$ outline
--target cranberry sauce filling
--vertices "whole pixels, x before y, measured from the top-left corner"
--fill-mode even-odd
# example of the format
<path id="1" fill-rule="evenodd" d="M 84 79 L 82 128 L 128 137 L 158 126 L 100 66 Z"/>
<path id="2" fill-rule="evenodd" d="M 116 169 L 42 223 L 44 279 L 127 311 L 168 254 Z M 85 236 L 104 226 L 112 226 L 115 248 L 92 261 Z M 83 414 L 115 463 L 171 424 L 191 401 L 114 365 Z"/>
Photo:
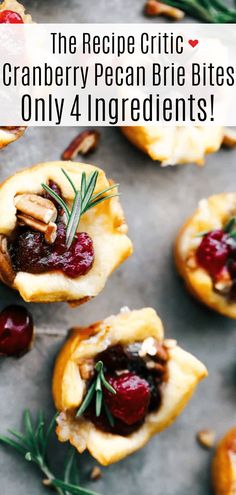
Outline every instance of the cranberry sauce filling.
<path id="1" fill-rule="evenodd" d="M 38 274 L 53 271 L 61 271 L 69 277 L 73 278 L 84 275 L 91 269 L 94 259 L 94 253 L 93 242 L 89 235 L 84 232 L 76 234 L 73 242 L 69 250 L 66 245 L 66 228 L 62 220 L 62 212 L 60 207 L 58 208 L 57 231 L 57 236 L 54 244 L 47 244 L 42 233 L 34 231 L 27 227 L 18 227 L 9 241 L 8 247 L 12 262 L 15 272 L 23 271 L 29 273 Z M 61 192 L 57 184 L 49 183 L 52 188 L 61 196 Z"/>
<path id="2" fill-rule="evenodd" d="M 5 10 L 1 12 L 0 13 L 0 23 L 15 24 L 23 24 L 24 22 L 20 14 L 10 10 Z"/>
<path id="3" fill-rule="evenodd" d="M 229 231 L 221 229 L 214 230 L 204 235 L 200 244 L 196 252 L 196 258 L 198 265 L 205 269 L 212 278 L 214 283 L 221 281 L 229 285 L 226 291 L 223 290 L 223 294 L 231 300 L 236 301 L 236 248 L 235 227 Z"/>
<path id="4" fill-rule="evenodd" d="M 225 268 L 230 254 L 232 249 L 229 242 L 229 238 L 228 234 L 221 230 L 215 230 L 210 232 L 204 236 L 197 250 L 196 254 L 197 260 L 199 265 L 205 269 L 210 274 L 212 278 L 217 278 Z"/>
<path id="5" fill-rule="evenodd" d="M 161 391 L 161 385 L 166 378 L 167 372 L 166 365 L 168 358 L 167 350 L 161 345 L 157 343 L 157 354 L 154 356 L 145 355 L 145 357 L 140 357 L 140 352 L 142 347 L 142 343 L 138 342 L 128 346 L 116 345 L 109 348 L 97 356 L 97 361 L 103 361 L 106 379 L 116 391 L 116 396 L 104 388 L 104 402 L 109 411 L 112 415 L 114 420 L 114 426 L 111 426 L 103 409 L 100 416 L 97 418 L 95 412 L 95 405 L 93 401 L 85 414 L 100 429 L 125 436 L 130 434 L 138 429 L 143 423 L 148 412 L 156 411 L 160 407 L 162 398 Z"/>

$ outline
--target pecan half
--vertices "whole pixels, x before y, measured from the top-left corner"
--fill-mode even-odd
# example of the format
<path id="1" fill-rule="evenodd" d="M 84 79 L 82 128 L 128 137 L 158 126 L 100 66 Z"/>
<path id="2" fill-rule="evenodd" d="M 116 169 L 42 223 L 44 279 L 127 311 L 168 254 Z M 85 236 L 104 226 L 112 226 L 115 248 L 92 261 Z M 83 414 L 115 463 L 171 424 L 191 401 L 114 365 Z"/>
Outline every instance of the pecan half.
<path id="1" fill-rule="evenodd" d="M 91 472 L 90 476 L 91 480 L 95 481 L 101 478 L 102 474 L 101 470 L 99 466 L 94 466 L 91 471 Z"/>
<path id="2" fill-rule="evenodd" d="M 100 136 L 99 131 L 92 130 L 84 131 L 74 138 L 69 145 L 62 154 L 61 159 L 67 161 L 72 160 L 79 154 L 86 155 L 96 149 Z"/>
<path id="3" fill-rule="evenodd" d="M 235 130 L 227 128 L 225 128 L 224 131 L 223 140 L 222 144 L 227 147 L 230 148 L 235 147 L 236 145 L 236 134 Z"/>
<path id="4" fill-rule="evenodd" d="M 15 278 L 15 273 L 13 269 L 10 256 L 8 252 L 7 238 L 3 235 L 0 235 L 0 279 L 5 283 L 11 287 L 13 283 Z"/>
<path id="5" fill-rule="evenodd" d="M 15 205 L 18 211 L 44 223 L 47 224 L 50 222 L 55 222 L 57 215 L 57 210 L 54 204 L 50 200 L 35 194 L 20 194 L 15 197 L 14 200 Z"/>
<path id="6" fill-rule="evenodd" d="M 181 10 L 177 8 L 173 7 L 172 7 L 161 2 L 159 2 L 155 0 L 149 0 L 145 5 L 144 10 L 146 15 L 150 16 L 165 15 L 172 18 L 176 20 L 180 20 L 184 17 L 185 13 Z"/>

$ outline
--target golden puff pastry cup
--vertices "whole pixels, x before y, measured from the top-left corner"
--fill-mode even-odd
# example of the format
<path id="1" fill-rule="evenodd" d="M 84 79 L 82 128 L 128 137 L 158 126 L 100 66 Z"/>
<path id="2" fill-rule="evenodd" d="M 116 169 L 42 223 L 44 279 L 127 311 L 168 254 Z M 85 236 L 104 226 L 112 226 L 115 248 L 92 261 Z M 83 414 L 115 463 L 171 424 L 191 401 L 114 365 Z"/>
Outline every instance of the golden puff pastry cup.
<path id="1" fill-rule="evenodd" d="M 214 491 L 215 495 L 234 495 L 236 491 L 236 428 L 234 428 L 227 432 L 227 433 L 219 443 L 216 450 L 213 460 L 212 467 L 212 476 Z"/>
<path id="2" fill-rule="evenodd" d="M 174 252 L 175 259 L 178 272 L 184 280 L 189 291 L 200 301 L 212 309 L 224 315 L 232 318 L 236 318 L 236 302 L 229 298 L 229 292 L 232 286 L 232 282 L 227 275 L 227 273 L 222 273 L 222 278 L 215 283 L 207 271 L 198 264 L 196 258 L 196 251 L 203 238 L 197 234 L 199 234 L 217 229 L 222 229 L 226 225 L 230 218 L 236 214 L 236 193 L 222 193 L 200 201 L 197 209 L 180 230 L 175 241 Z"/>
<path id="3" fill-rule="evenodd" d="M 143 447 L 153 436 L 168 427 L 183 410 L 193 393 L 199 381 L 207 375 L 207 371 L 204 365 L 193 356 L 182 349 L 172 340 L 165 340 L 162 322 L 154 310 L 150 308 L 131 311 L 125 308 L 118 315 L 109 317 L 86 328 L 75 328 L 60 352 L 56 362 L 53 378 L 53 394 L 55 405 L 60 414 L 58 418 L 57 433 L 59 440 L 63 442 L 68 441 L 81 453 L 87 449 L 96 460 L 103 465 L 108 465 L 122 459 Z M 126 436 L 103 431 L 85 417 L 75 417 L 76 411 L 81 404 L 86 393 L 87 382 L 83 377 L 86 363 L 96 360 L 96 356 L 111 346 L 119 345 L 126 346 L 138 342 L 145 346 L 150 345 L 150 340 L 162 345 L 168 354 L 167 365 L 167 376 L 161 386 L 162 401 L 158 410 L 147 414 L 143 423 L 137 430 Z"/>
<path id="4" fill-rule="evenodd" d="M 8 240 L 17 226 L 16 196 L 27 194 L 40 195 L 44 193 L 42 183 L 48 184 L 50 180 L 59 186 L 64 200 L 70 208 L 74 198 L 74 191 L 62 172 L 62 168 L 67 172 L 77 189 L 80 189 L 82 173 L 85 172 L 88 177 L 92 172 L 98 171 L 98 177 L 94 194 L 107 188 L 110 184 L 104 172 L 100 169 L 94 166 L 82 163 L 62 162 L 49 162 L 37 165 L 19 172 L 6 180 L 0 187 L 0 206 L 1 210 L 0 223 L 0 276 L 2 281 L 18 291 L 24 300 L 28 302 L 61 302 L 66 301 L 80 304 L 96 296 L 103 288 L 109 276 L 132 252 L 132 244 L 127 235 L 127 226 L 118 197 L 114 197 L 103 202 L 91 209 L 81 216 L 78 231 L 87 233 L 92 238 L 94 249 L 94 261 L 92 267 L 87 274 L 74 278 L 70 278 L 61 271 L 53 271 L 37 274 L 20 271 L 16 273 L 12 273 L 10 256 L 8 250 Z"/>
<path id="5" fill-rule="evenodd" d="M 222 127 L 175 127 L 141 126 L 129 126 L 122 127 L 122 131 L 129 141 L 150 156 L 151 159 L 159 161 L 162 166 L 194 163 L 201 166 L 204 164 L 206 154 L 212 153 L 218 151 L 222 143 L 229 147 L 235 146 L 236 142 L 236 136 L 233 131 L 227 130 Z"/>
<path id="6" fill-rule="evenodd" d="M 0 127 L 0 149 L 15 141 L 21 137 L 24 133 L 26 128 L 22 126 L 20 127 Z M 30 15 L 26 14 L 24 6 L 16 0 L 4 0 L 0 5 L 0 13 L 6 10 L 9 10 L 20 14 L 25 24 L 26 23 L 31 23 L 32 19 Z"/>

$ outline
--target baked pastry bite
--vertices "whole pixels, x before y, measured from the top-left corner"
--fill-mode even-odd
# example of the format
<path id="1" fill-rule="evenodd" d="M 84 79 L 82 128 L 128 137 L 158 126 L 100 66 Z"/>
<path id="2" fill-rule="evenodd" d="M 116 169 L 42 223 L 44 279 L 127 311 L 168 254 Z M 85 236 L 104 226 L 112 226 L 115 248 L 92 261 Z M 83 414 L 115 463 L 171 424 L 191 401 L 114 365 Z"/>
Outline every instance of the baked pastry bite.
<path id="1" fill-rule="evenodd" d="M 236 193 L 222 193 L 200 201 L 198 208 L 192 216 L 185 224 L 180 231 L 175 242 L 175 258 L 178 271 L 183 278 L 190 292 L 202 302 L 211 308 L 222 314 L 232 318 L 236 318 L 236 225 Z"/>
<path id="2" fill-rule="evenodd" d="M 127 226 L 117 194 L 117 186 L 109 182 L 102 170 L 94 166 L 83 163 L 61 162 L 50 162 L 37 165 L 17 173 L 0 185 L 0 277 L 3 282 L 17 290 L 25 301 L 38 302 L 53 302 L 66 301 L 79 304 L 96 296 L 103 288 L 109 275 L 132 253 L 132 245 L 127 235 Z"/>
<path id="3" fill-rule="evenodd" d="M 96 460 L 105 466 L 122 459 L 143 447 L 153 436 L 169 426 L 181 412 L 193 393 L 196 386 L 207 374 L 205 366 L 193 356 L 182 349 L 172 340 L 165 340 L 162 322 L 154 310 L 150 308 L 132 311 L 125 308 L 118 314 L 96 323 L 87 328 L 74 328 L 60 352 L 56 362 L 53 378 L 53 395 L 56 408 L 61 412 L 58 418 L 57 434 L 60 441 L 69 441 L 81 453 L 87 449 Z"/>
<path id="4" fill-rule="evenodd" d="M 232 428 L 234 429 L 229 430 L 217 446 L 212 466 L 212 475 L 214 491 L 215 495 L 234 495 L 236 488 L 236 428 Z"/>
<path id="5" fill-rule="evenodd" d="M 218 151 L 223 142 L 230 147 L 236 145 L 235 136 L 233 136 L 233 144 L 231 139 L 229 144 L 229 140 L 224 138 L 226 133 L 228 136 L 228 131 L 222 127 L 182 127 L 136 126 L 122 127 L 122 132 L 132 143 L 147 154 L 154 160 L 160 161 L 161 166 L 194 163 L 200 166 L 204 164 L 206 154 Z"/>
<path id="6" fill-rule="evenodd" d="M 25 13 L 25 9 L 22 4 L 15 0 L 4 0 L 0 5 L 0 24 L 3 23 L 19 24 L 32 22 L 31 16 Z M 0 149 L 17 140 L 24 134 L 26 127 L 9 126 L 7 127 L 0 127 Z"/>

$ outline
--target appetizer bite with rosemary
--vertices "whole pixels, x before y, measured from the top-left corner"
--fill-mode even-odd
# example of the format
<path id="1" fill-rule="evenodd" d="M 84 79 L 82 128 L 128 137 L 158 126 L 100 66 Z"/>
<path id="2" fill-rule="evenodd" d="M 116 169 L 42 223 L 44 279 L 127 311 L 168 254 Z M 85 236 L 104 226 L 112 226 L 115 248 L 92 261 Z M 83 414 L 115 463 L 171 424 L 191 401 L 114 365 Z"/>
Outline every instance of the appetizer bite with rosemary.
<path id="1" fill-rule="evenodd" d="M 124 307 L 121 313 L 94 324 L 87 328 L 74 328 L 68 340 L 61 350 L 56 362 L 53 378 L 53 393 L 55 405 L 60 414 L 58 418 L 57 434 L 60 441 L 68 441 L 81 453 L 87 449 L 96 460 L 105 466 L 120 460 L 143 447 L 152 436 L 169 426 L 185 407 L 199 381 L 208 374 L 204 365 L 194 357 L 177 346 L 176 341 L 164 339 L 164 332 L 161 320 L 152 308 L 131 311 Z"/>
<path id="2" fill-rule="evenodd" d="M 202 302 L 219 313 L 232 318 L 236 318 L 236 199 L 236 193 L 222 193 L 200 201 L 198 208 L 192 216 L 185 224 L 180 231 L 175 242 L 175 258 L 178 271 L 185 281 L 188 289 L 195 296 Z"/>
<path id="3" fill-rule="evenodd" d="M 101 169 L 91 165 L 68 162 L 52 162 L 38 165 L 15 174 L 0 186 L 0 206 L 1 210 L 0 227 L 0 277 L 3 282 L 17 290 L 25 301 L 40 302 L 51 302 L 66 301 L 80 304 L 96 296 L 103 288 L 109 275 L 132 253 L 132 245 L 127 235 L 127 226 L 118 197 L 117 185 L 110 182 Z"/>
<path id="4" fill-rule="evenodd" d="M 129 140 L 133 144 L 149 155 L 152 160 L 159 161 L 161 166 L 195 163 L 200 166 L 204 165 L 206 154 L 212 153 L 218 151 L 222 144 L 231 147 L 236 145 L 236 135 L 233 131 L 219 127 L 172 127 L 142 126 L 131 127 L 127 126 L 122 128 L 122 132 Z"/>
<path id="5" fill-rule="evenodd" d="M 31 23 L 32 19 L 31 16 L 25 13 L 25 8 L 16 0 L 4 0 L 0 5 L 0 24 L 16 24 Z M 21 137 L 24 133 L 26 128 L 24 127 L 11 126 L 11 127 L 0 127 L 0 149 L 15 141 Z"/>
<path id="6" fill-rule="evenodd" d="M 235 461 L 236 455 L 236 428 L 232 428 L 234 429 L 229 430 L 217 446 L 212 466 L 212 476 L 214 491 L 215 495 L 235 495 L 236 479 L 236 465 Z"/>

